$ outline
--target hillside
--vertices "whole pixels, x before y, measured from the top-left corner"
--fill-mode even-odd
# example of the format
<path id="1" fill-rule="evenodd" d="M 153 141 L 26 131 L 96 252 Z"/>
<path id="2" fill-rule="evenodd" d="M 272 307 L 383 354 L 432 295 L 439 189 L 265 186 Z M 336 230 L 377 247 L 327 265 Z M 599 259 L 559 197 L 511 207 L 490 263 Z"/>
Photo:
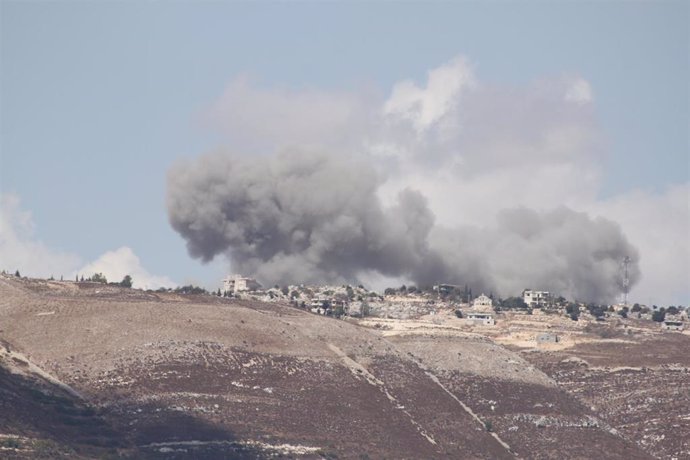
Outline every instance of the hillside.
<path id="1" fill-rule="evenodd" d="M 23 374 L 8 352 L 3 355 L 0 392 L 11 395 L 0 415 L 0 436 L 20 440 L 22 448 L 4 447 L 12 456 L 32 458 L 36 442 L 55 443 L 54 457 L 99 457 L 104 453 L 142 458 L 267 458 L 280 455 L 297 458 L 589 458 L 650 458 L 649 454 L 619 434 L 582 401 L 566 393 L 556 381 L 522 356 L 479 334 L 465 332 L 397 334 L 313 314 L 279 304 L 167 293 L 153 293 L 98 284 L 0 278 L 0 339 L 27 364 Z M 53 404 L 49 398 L 62 398 L 71 418 L 47 417 L 41 423 L 21 420 L 17 413 L 36 413 Z M 100 426 L 90 436 L 63 428 L 76 425 Z M 31 389 L 40 384 L 45 398 Z"/>

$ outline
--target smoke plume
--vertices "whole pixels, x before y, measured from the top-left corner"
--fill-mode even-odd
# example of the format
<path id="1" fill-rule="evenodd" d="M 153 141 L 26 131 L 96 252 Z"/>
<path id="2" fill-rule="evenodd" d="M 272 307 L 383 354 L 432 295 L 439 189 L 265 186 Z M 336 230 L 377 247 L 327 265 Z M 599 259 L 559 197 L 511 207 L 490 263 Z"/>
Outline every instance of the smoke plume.
<path id="1" fill-rule="evenodd" d="M 438 226 L 423 194 L 408 188 L 400 192 L 395 203 L 385 207 L 378 194 L 383 181 L 370 163 L 309 150 L 293 150 L 273 156 L 247 157 L 216 153 L 173 166 L 168 175 L 168 210 L 171 225 L 186 241 L 190 255 L 207 262 L 220 255 L 227 256 L 235 271 L 254 276 L 265 284 L 361 282 L 361 274 L 375 272 L 425 285 L 436 283 L 469 284 L 476 291 L 492 292 L 502 296 L 516 295 L 524 288 L 546 289 L 572 298 L 589 301 L 611 301 L 622 291 L 623 281 L 621 262 L 627 255 L 632 259 L 628 272 L 633 283 L 639 276 L 637 252 L 627 241 L 617 224 L 602 218 L 593 219 L 564 207 L 548 212 L 539 212 L 523 208 L 501 211 L 492 227 L 463 226 L 454 228 Z M 448 209 L 448 212 L 462 213 L 462 209 Z"/>

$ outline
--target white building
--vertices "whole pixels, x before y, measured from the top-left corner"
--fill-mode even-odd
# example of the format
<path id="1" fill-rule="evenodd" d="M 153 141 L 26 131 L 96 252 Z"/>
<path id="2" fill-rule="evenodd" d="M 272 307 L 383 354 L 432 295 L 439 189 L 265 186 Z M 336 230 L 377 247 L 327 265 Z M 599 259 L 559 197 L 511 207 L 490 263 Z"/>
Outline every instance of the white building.
<path id="1" fill-rule="evenodd" d="M 670 321 L 668 320 L 663 322 L 661 326 L 662 330 L 679 331 L 683 331 L 684 327 L 683 323 L 679 321 Z"/>
<path id="2" fill-rule="evenodd" d="M 472 305 L 474 307 L 482 307 L 487 308 L 485 307 L 491 308 L 492 306 L 492 299 L 486 295 L 482 294 L 473 300 Z"/>
<path id="3" fill-rule="evenodd" d="M 522 293 L 523 300 L 528 307 L 539 307 L 544 306 L 549 303 L 550 299 L 550 293 L 547 291 L 538 291 L 527 289 Z"/>
<path id="4" fill-rule="evenodd" d="M 469 312 L 466 317 L 468 322 L 471 322 L 477 324 L 490 325 L 494 325 L 495 321 L 493 317 L 490 313 Z"/>
<path id="5" fill-rule="evenodd" d="M 227 277 L 223 280 L 223 291 L 229 293 L 236 294 L 241 292 L 254 291 L 260 288 L 262 286 L 254 279 L 245 277 L 235 274 L 237 275 L 231 275 Z"/>

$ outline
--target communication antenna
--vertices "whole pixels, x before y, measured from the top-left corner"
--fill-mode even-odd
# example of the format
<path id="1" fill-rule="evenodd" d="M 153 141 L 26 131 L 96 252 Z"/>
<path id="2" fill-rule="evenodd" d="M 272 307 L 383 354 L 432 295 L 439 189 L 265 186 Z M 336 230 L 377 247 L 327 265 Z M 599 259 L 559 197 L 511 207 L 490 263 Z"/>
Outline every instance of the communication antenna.
<path id="1" fill-rule="evenodd" d="M 630 257 L 626 256 L 622 262 L 624 275 L 623 280 L 624 306 L 628 307 L 628 294 L 630 282 L 629 275 L 629 269 L 628 271 L 630 261 Z"/>

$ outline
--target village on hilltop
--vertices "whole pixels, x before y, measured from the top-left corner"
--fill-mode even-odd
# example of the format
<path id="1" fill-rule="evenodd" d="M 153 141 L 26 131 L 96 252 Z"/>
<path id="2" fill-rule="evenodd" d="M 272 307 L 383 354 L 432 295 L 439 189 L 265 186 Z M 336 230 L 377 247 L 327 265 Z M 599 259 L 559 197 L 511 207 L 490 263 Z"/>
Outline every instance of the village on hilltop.
<path id="1" fill-rule="evenodd" d="M 253 299 L 267 302 L 286 301 L 295 306 L 324 316 L 361 318 L 368 317 L 404 320 L 436 315 L 442 312 L 452 312 L 456 317 L 464 320 L 467 324 L 493 326 L 504 313 L 528 315 L 562 315 L 573 321 L 585 320 L 604 323 L 611 320 L 622 319 L 659 322 L 662 330 L 682 331 L 689 320 L 689 310 L 683 306 L 660 307 L 635 304 L 631 306 L 624 304 L 601 305 L 571 301 L 561 296 L 554 295 L 547 291 L 524 289 L 519 297 L 497 298 L 492 294 L 473 295 L 471 287 L 448 284 L 439 284 L 428 287 L 404 286 L 385 289 L 383 294 L 368 290 L 363 286 L 295 285 L 264 288 L 254 279 L 240 275 L 231 275 L 223 279 L 223 287 L 216 292 L 217 296 Z"/>

